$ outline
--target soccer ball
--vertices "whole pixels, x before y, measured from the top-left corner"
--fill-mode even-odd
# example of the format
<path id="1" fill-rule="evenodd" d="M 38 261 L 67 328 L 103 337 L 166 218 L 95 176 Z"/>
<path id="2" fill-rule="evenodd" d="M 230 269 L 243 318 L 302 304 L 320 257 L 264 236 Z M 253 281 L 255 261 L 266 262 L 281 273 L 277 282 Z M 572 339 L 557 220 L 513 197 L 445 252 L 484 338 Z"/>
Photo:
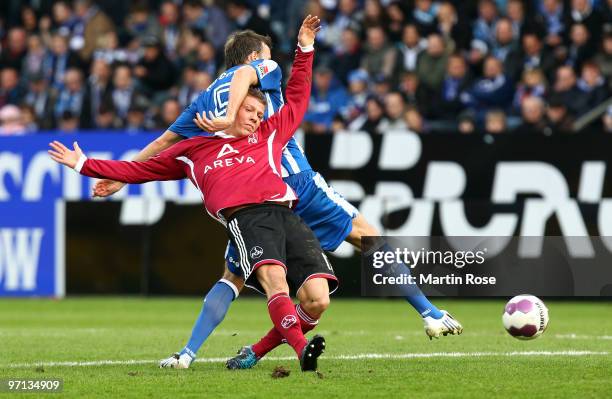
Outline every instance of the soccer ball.
<path id="1" fill-rule="evenodd" d="M 544 303 L 538 298 L 534 296 L 525 294 L 513 297 L 505 306 L 504 312 L 502 318 L 503 324 L 508 333 L 517 339 L 526 340 L 534 339 L 542 335 L 547 327 L 549 320 L 548 310 Z"/>

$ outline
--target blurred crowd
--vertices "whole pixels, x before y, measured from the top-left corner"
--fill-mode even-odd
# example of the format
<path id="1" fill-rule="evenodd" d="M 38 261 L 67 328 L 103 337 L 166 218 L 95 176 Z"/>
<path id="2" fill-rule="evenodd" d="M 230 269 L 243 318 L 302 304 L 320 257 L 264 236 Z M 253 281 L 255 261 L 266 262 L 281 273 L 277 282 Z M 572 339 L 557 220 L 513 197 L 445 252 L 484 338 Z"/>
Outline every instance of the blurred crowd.
<path id="1" fill-rule="evenodd" d="M 163 131 L 175 120 L 182 110 L 224 70 L 223 44 L 233 30 L 249 29 L 270 36 L 274 43 L 273 58 L 280 63 L 287 79 L 300 21 L 307 14 L 320 15 L 323 27 L 317 38 L 317 53 L 311 102 L 303 126 L 307 133 L 322 133 L 363 130 L 380 133 L 396 129 L 409 129 L 419 133 L 443 131 L 538 134 L 571 133 L 589 125 L 612 132 L 612 109 L 608 103 L 612 86 L 612 0 L 495 0 L 441 1 L 423 0 L 401 1 L 379 0 L 161 0 L 103 1 L 1 0 L 0 5 L 0 134 L 16 134 L 52 130 L 115 129 L 122 132 Z"/>

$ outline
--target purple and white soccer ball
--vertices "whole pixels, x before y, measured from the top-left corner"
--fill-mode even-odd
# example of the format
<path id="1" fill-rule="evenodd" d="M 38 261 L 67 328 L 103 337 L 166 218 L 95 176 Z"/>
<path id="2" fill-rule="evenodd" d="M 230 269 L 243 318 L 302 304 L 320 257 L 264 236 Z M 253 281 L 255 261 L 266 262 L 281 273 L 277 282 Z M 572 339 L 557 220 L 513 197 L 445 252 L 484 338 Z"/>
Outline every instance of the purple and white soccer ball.
<path id="1" fill-rule="evenodd" d="M 539 337 L 546 330 L 549 320 L 548 309 L 540 299 L 534 296 L 525 294 L 516 296 L 509 300 L 505 306 L 502 320 L 505 328 L 509 334 L 518 339 L 525 340 L 530 340 Z"/>

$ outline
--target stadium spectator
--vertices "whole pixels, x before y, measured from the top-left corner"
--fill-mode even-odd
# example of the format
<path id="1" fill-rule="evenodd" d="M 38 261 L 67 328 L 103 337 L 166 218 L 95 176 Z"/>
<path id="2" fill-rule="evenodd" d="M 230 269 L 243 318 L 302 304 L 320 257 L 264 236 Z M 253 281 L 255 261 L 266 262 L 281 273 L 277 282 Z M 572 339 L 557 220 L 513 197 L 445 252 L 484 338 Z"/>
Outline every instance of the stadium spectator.
<path id="1" fill-rule="evenodd" d="M 544 27 L 545 37 L 545 43 L 550 47 L 555 47 L 563 44 L 568 38 L 568 28 L 571 24 L 568 9 L 564 5 L 562 0 L 543 0 L 539 1 L 538 14 L 536 18 L 540 25 Z"/>
<path id="2" fill-rule="evenodd" d="M 28 89 L 23 101 L 24 104 L 32 108 L 37 126 L 45 130 L 51 129 L 54 127 L 53 114 L 53 107 L 54 99 L 48 87 L 48 83 L 44 78 L 42 74 L 31 75 L 28 81 Z"/>
<path id="3" fill-rule="evenodd" d="M 390 78 L 387 78 L 383 75 L 379 74 L 372 79 L 372 83 L 371 90 L 373 95 L 377 96 L 381 100 L 391 91 L 392 87 L 392 83 Z"/>
<path id="4" fill-rule="evenodd" d="M 147 36 L 142 42 L 144 49 L 143 57 L 134 68 L 134 76 L 138 78 L 141 85 L 144 90 L 152 94 L 158 92 L 169 89 L 174 84 L 175 78 L 175 72 L 174 67 L 163 52 L 159 40 L 154 36 Z"/>
<path id="5" fill-rule="evenodd" d="M 437 17 L 437 30 L 443 37 L 450 52 L 461 50 L 465 50 L 469 48 L 471 37 L 471 32 L 468 25 L 463 21 L 458 18 L 456 10 L 452 3 L 447 1 L 440 4 Z"/>
<path id="6" fill-rule="evenodd" d="M 105 59 L 95 59 L 92 63 L 90 73 L 86 85 L 86 94 L 90 107 L 90 112 L 92 116 L 92 120 L 97 120 L 97 116 L 101 105 L 104 103 L 108 103 L 112 102 L 111 98 L 112 94 L 112 83 L 111 85 L 112 72 L 111 67 Z"/>
<path id="7" fill-rule="evenodd" d="M 568 109 L 563 100 L 558 97 L 554 96 L 548 99 L 548 103 L 546 109 L 546 126 L 544 129 L 544 134 L 549 135 L 557 133 L 568 134 L 573 132 L 573 123 L 574 121 L 572 117 L 569 113 Z"/>
<path id="8" fill-rule="evenodd" d="M 338 2 L 337 11 L 333 21 L 329 24 L 328 29 L 334 32 L 333 35 L 339 38 L 341 37 L 342 33 L 345 29 L 351 29 L 356 31 L 360 29 L 363 18 L 363 11 L 359 9 L 359 5 L 357 0 L 339 0 Z M 341 40 L 337 40 L 338 44 Z M 338 46 L 335 46 L 336 51 Z"/>
<path id="9" fill-rule="evenodd" d="M 507 124 L 506 115 L 503 111 L 499 110 L 492 110 L 486 113 L 485 119 L 485 123 L 484 128 L 485 133 L 494 134 L 498 134 L 506 132 L 507 128 Z"/>
<path id="10" fill-rule="evenodd" d="M 429 115 L 431 110 L 431 103 L 435 101 L 432 91 L 420 84 L 418 76 L 414 73 L 410 72 L 406 72 L 400 77 L 399 89 L 403 96 L 407 105 L 414 106 L 423 114 Z"/>
<path id="11" fill-rule="evenodd" d="M 270 27 L 270 24 L 257 15 L 257 13 L 250 9 L 249 3 L 245 0 L 228 0 L 226 8 L 228 17 L 234 22 L 235 29 L 244 30 L 250 29 L 262 35 L 271 37 L 273 43 L 276 43 L 276 36 Z M 338 38 L 340 33 L 338 32 Z"/>
<path id="12" fill-rule="evenodd" d="M 421 114 L 417 108 L 413 106 L 408 106 L 404 114 L 404 121 L 407 129 L 413 132 L 421 134 L 427 132 L 428 130 L 426 122 Z"/>
<path id="13" fill-rule="evenodd" d="M 180 13 L 177 4 L 171 1 L 164 1 L 160 7 L 160 14 L 159 18 L 160 30 L 160 35 L 163 46 L 165 52 L 171 60 L 175 60 L 177 58 L 180 33 L 180 28 L 179 21 Z"/>
<path id="14" fill-rule="evenodd" d="M 457 128 L 460 134 L 473 134 L 476 130 L 476 126 L 475 115 L 470 111 L 463 111 L 458 117 L 458 123 Z"/>
<path id="15" fill-rule="evenodd" d="M 365 53 L 362 59 L 361 68 L 367 71 L 370 76 L 374 76 L 378 74 L 382 75 L 386 78 L 392 78 L 394 73 L 397 54 L 396 50 L 387 40 L 386 34 L 382 26 L 373 26 L 368 28 L 366 32 L 367 36 L 367 43 L 365 47 Z"/>
<path id="16" fill-rule="evenodd" d="M 511 24 L 513 35 L 513 37 L 515 40 L 520 38 L 526 27 L 530 27 L 532 29 L 536 29 L 536 28 L 531 21 L 531 19 L 528 21 L 525 16 L 524 4 L 522 0 L 508 0 L 506 7 L 506 15 Z"/>
<path id="17" fill-rule="evenodd" d="M 77 131 L 79 127 L 79 120 L 78 116 L 74 114 L 69 111 L 65 111 L 61 116 L 58 123 L 58 131 L 65 133 L 69 133 Z"/>
<path id="18" fill-rule="evenodd" d="M 53 18 L 53 23 L 52 27 L 60 34 L 67 37 L 73 34 L 74 29 L 78 22 L 78 19 L 70 5 L 68 1 L 58 1 L 53 4 L 52 12 Z"/>
<path id="19" fill-rule="evenodd" d="M 445 74 L 448 60 L 448 56 L 443 39 L 438 33 L 431 33 L 427 39 L 427 50 L 420 55 L 417 62 L 417 74 L 419 77 L 419 81 L 429 89 L 435 91 L 440 88 Z"/>
<path id="20" fill-rule="evenodd" d="M 217 66 L 215 55 L 215 50 L 211 42 L 203 41 L 199 43 L 197 50 L 197 57 L 195 63 L 197 70 L 203 71 L 209 74 L 209 75 L 216 76 Z"/>
<path id="21" fill-rule="evenodd" d="M 28 46 L 27 44 L 28 50 L 23 60 L 21 69 L 22 79 L 28 80 L 32 76 L 42 74 L 43 70 L 43 65 L 46 53 L 46 50 L 40 36 L 36 35 L 31 35 L 27 40 Z"/>
<path id="22" fill-rule="evenodd" d="M 0 66 L 11 68 L 18 70 L 21 70 L 22 64 L 27 52 L 27 33 L 25 29 L 21 27 L 14 27 L 9 29 L 5 48 L 2 48 L 2 52 L 0 58 Z"/>
<path id="23" fill-rule="evenodd" d="M 67 112 L 78 119 L 77 127 L 88 128 L 91 121 L 90 118 L 91 116 L 89 106 L 87 103 L 86 92 L 83 82 L 83 76 L 81 71 L 76 68 L 69 68 L 64 75 L 64 83 L 62 88 L 59 92 L 53 107 L 56 120 L 60 120 Z"/>
<path id="24" fill-rule="evenodd" d="M 386 11 L 389 18 L 389 22 L 387 26 L 387 31 L 390 42 L 396 43 L 400 41 L 403 32 L 403 28 L 406 23 L 406 16 L 404 10 L 399 2 L 394 1 L 388 4 L 386 8 Z"/>
<path id="25" fill-rule="evenodd" d="M 96 113 L 94 120 L 95 127 L 102 130 L 121 128 L 121 121 L 116 118 L 116 112 L 111 102 L 105 102 L 101 104 Z"/>
<path id="26" fill-rule="evenodd" d="M 114 72 L 113 79 L 112 103 L 122 126 L 124 125 L 126 116 L 130 106 L 140 98 L 145 96 L 140 91 L 136 90 L 132 76 L 132 72 L 129 66 L 124 64 L 116 67 Z"/>
<path id="27" fill-rule="evenodd" d="M 405 100 L 400 92 L 391 92 L 384 98 L 385 110 L 385 116 L 379 124 L 378 129 L 381 134 L 389 131 L 406 129 L 407 127 L 406 123 L 404 119 L 404 115 L 406 108 Z"/>
<path id="28" fill-rule="evenodd" d="M 362 54 L 360 39 L 357 31 L 348 27 L 342 33 L 341 45 L 336 47 L 334 57 L 334 68 L 338 77 L 342 82 L 343 84 L 347 84 L 349 72 L 359 68 Z"/>
<path id="29" fill-rule="evenodd" d="M 134 133 L 141 132 L 147 130 L 146 119 L 146 108 L 137 104 L 131 106 L 127 113 L 125 129 L 128 133 Z"/>
<path id="30" fill-rule="evenodd" d="M 94 4 L 92 0 L 74 0 L 74 10 L 78 20 L 72 31 L 73 36 L 71 49 L 80 50 L 80 55 L 82 59 L 88 61 L 91 57 L 96 46 L 98 38 L 107 33 L 114 30 L 114 25 L 108 16 Z"/>
<path id="31" fill-rule="evenodd" d="M 311 132 L 318 133 L 324 133 L 330 129 L 334 117 L 344 111 L 344 107 L 348 105 L 349 98 L 346 91 L 335 77 L 332 70 L 326 66 L 320 66 L 315 69 L 313 85 L 309 107 L 304 119 L 304 121 L 309 123 Z"/>
<path id="32" fill-rule="evenodd" d="M 141 40 L 149 36 L 161 37 L 161 28 L 156 17 L 152 14 L 151 14 L 146 2 L 142 0 L 137 0 L 132 2 L 129 13 L 127 16 L 125 23 L 125 31 L 132 39 Z"/>
<path id="33" fill-rule="evenodd" d="M 20 107 L 21 115 L 21 122 L 25 128 L 25 132 L 30 133 L 35 132 L 39 130 L 39 128 L 33 107 L 23 103 Z"/>
<path id="34" fill-rule="evenodd" d="M 0 108 L 8 104 L 17 105 L 20 103 L 24 95 L 24 91 L 19 83 L 19 77 L 17 69 L 8 66 L 0 71 Z"/>
<path id="35" fill-rule="evenodd" d="M 599 66 L 604 77 L 608 83 L 608 87 L 612 90 L 612 31 L 605 33 L 602 44 L 601 49 L 595 57 L 594 59 L 595 63 Z"/>
<path id="36" fill-rule="evenodd" d="M 584 25 L 585 29 L 590 32 L 590 36 L 589 40 L 598 40 L 601 36 L 601 31 L 603 23 L 604 22 L 601 15 L 598 10 L 595 9 L 592 4 L 592 0 L 571 0 L 571 8 L 570 12 L 571 24 L 575 25 L 577 24 Z"/>
<path id="37" fill-rule="evenodd" d="M 70 68 L 81 68 L 81 62 L 77 54 L 69 50 L 68 41 L 68 37 L 63 35 L 58 31 L 53 34 L 51 40 L 51 46 L 50 51 L 45 58 L 43 65 L 43 72 L 52 87 L 58 90 L 62 88 L 65 73 Z"/>
<path id="38" fill-rule="evenodd" d="M 183 109 L 177 99 L 173 98 L 170 98 L 165 100 L 162 104 L 161 109 L 159 120 L 156 127 L 161 130 L 165 129 L 173 123 L 178 117 L 181 113 Z"/>
<path id="39" fill-rule="evenodd" d="M 609 92 L 604 78 L 599 67 L 595 62 L 584 62 L 582 69 L 580 78 L 577 83 L 577 87 L 585 98 L 587 110 L 591 110 L 606 100 L 609 96 Z"/>
<path id="40" fill-rule="evenodd" d="M 522 104 L 521 111 L 521 115 L 524 122 L 514 131 L 521 134 L 538 134 L 542 132 L 546 125 L 544 109 L 545 103 L 541 98 L 533 96 L 525 99 Z"/>
<path id="41" fill-rule="evenodd" d="M 36 34 L 38 31 L 38 19 L 36 14 L 34 10 L 31 6 L 26 5 L 21 8 L 21 25 L 25 30 L 29 34 Z"/>
<path id="42" fill-rule="evenodd" d="M 364 12 L 363 25 L 366 30 L 371 27 L 378 26 L 387 26 L 389 23 L 389 18 L 385 10 L 382 6 L 380 0 L 365 0 Z"/>
<path id="43" fill-rule="evenodd" d="M 21 135 L 26 133 L 26 126 L 22 121 L 22 117 L 20 109 L 16 105 L 8 104 L 0 107 L 0 136 L 7 135 Z"/>
<path id="44" fill-rule="evenodd" d="M 464 58 L 459 54 L 455 54 L 449 57 L 445 76 L 442 82 L 441 88 L 431 96 L 432 102 L 429 115 L 434 118 L 440 118 L 446 120 L 452 120 L 466 107 L 461 100 L 461 94 L 470 87 L 471 81 Z"/>
<path id="45" fill-rule="evenodd" d="M 194 65 L 187 65 L 183 70 L 181 84 L 178 89 L 176 96 L 179 103 L 182 107 L 188 106 L 192 101 L 196 99 L 199 92 L 196 88 L 196 82 L 195 80 L 197 71 Z"/>
<path id="46" fill-rule="evenodd" d="M 574 67 L 576 71 L 581 70 L 583 63 L 593 57 L 596 49 L 595 48 L 590 40 L 590 34 L 585 25 L 581 24 L 576 24 L 572 26 L 570 36 L 570 44 L 568 50 L 567 59 L 566 63 Z"/>
<path id="47" fill-rule="evenodd" d="M 587 101 L 584 95 L 578 88 L 576 84 L 576 76 L 572 67 L 568 66 L 562 66 L 557 69 L 556 78 L 553 88 L 552 93 L 554 95 L 561 99 L 565 103 L 572 114 L 578 116 L 582 115 L 582 113 L 587 111 L 586 106 Z"/>
<path id="48" fill-rule="evenodd" d="M 435 31 L 436 21 L 439 6 L 437 2 L 430 0 L 416 0 L 414 6 L 412 15 L 413 19 L 417 25 L 421 33 L 426 36 Z"/>
<path id="49" fill-rule="evenodd" d="M 343 115 L 345 120 L 351 122 L 365 111 L 366 102 L 369 94 L 368 87 L 369 75 L 363 70 L 354 70 L 349 74 L 348 78 L 350 97 L 347 105 L 344 109 Z"/>
<path id="50" fill-rule="evenodd" d="M 508 77 L 504 75 L 502 65 L 500 61 L 494 57 L 490 56 L 485 59 L 483 78 L 477 80 L 471 88 L 466 92 L 462 94 L 462 101 L 476 113 L 478 120 L 482 120 L 481 118 L 490 108 L 499 108 L 505 111 L 511 104 L 514 93 L 512 84 Z"/>
<path id="51" fill-rule="evenodd" d="M 493 45 L 495 38 L 495 26 L 498 16 L 498 12 L 496 4 L 491 0 L 480 0 L 478 4 L 478 17 L 473 24 L 473 38 L 482 42 L 490 47 Z"/>
<path id="52" fill-rule="evenodd" d="M 419 56 L 424 49 L 427 48 L 427 41 L 421 37 L 415 24 L 408 24 L 403 29 L 402 40 L 398 47 L 400 53 L 398 57 L 403 71 L 415 71 L 417 67 L 417 61 Z"/>
<path id="53" fill-rule="evenodd" d="M 523 76 L 514 96 L 513 105 L 515 111 L 519 111 L 524 100 L 529 97 L 534 96 L 542 98 L 546 95 L 546 80 L 541 70 L 537 69 L 528 69 L 523 72 Z"/>
<path id="54" fill-rule="evenodd" d="M 495 41 L 491 50 L 492 55 L 503 63 L 504 69 L 504 73 L 514 81 L 520 76 L 521 68 L 520 55 L 518 45 L 513 32 L 513 27 L 509 18 L 500 18 L 496 24 L 495 31 Z"/>
<path id="55" fill-rule="evenodd" d="M 366 113 L 357 118 L 347 126 L 349 131 L 363 131 L 375 133 L 379 133 L 378 126 L 383 118 L 384 116 L 384 107 L 380 100 L 373 96 L 368 98 L 366 105 Z"/>
<path id="56" fill-rule="evenodd" d="M 222 49 L 226 39 L 231 32 L 230 23 L 225 13 L 219 8 L 215 6 L 204 6 L 200 0 L 185 0 L 183 3 L 183 16 L 186 23 L 187 27 L 203 30 L 207 39 L 210 40 L 216 50 Z"/>
<path id="57" fill-rule="evenodd" d="M 556 61 L 552 53 L 546 48 L 536 33 L 528 32 L 522 37 L 522 50 L 523 54 L 520 69 L 533 69 L 537 68 L 543 71 L 548 80 L 552 80 L 554 76 L 554 70 L 556 66 Z"/>

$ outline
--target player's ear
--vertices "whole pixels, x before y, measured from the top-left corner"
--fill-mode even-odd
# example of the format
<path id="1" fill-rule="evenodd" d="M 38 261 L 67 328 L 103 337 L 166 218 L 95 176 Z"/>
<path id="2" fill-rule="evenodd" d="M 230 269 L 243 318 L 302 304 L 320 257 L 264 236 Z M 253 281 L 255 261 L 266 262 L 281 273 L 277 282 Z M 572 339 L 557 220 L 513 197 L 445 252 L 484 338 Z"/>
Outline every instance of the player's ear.
<path id="1" fill-rule="evenodd" d="M 252 62 L 258 59 L 259 57 L 259 53 L 256 51 L 252 51 L 247 58 L 248 63 Z"/>

